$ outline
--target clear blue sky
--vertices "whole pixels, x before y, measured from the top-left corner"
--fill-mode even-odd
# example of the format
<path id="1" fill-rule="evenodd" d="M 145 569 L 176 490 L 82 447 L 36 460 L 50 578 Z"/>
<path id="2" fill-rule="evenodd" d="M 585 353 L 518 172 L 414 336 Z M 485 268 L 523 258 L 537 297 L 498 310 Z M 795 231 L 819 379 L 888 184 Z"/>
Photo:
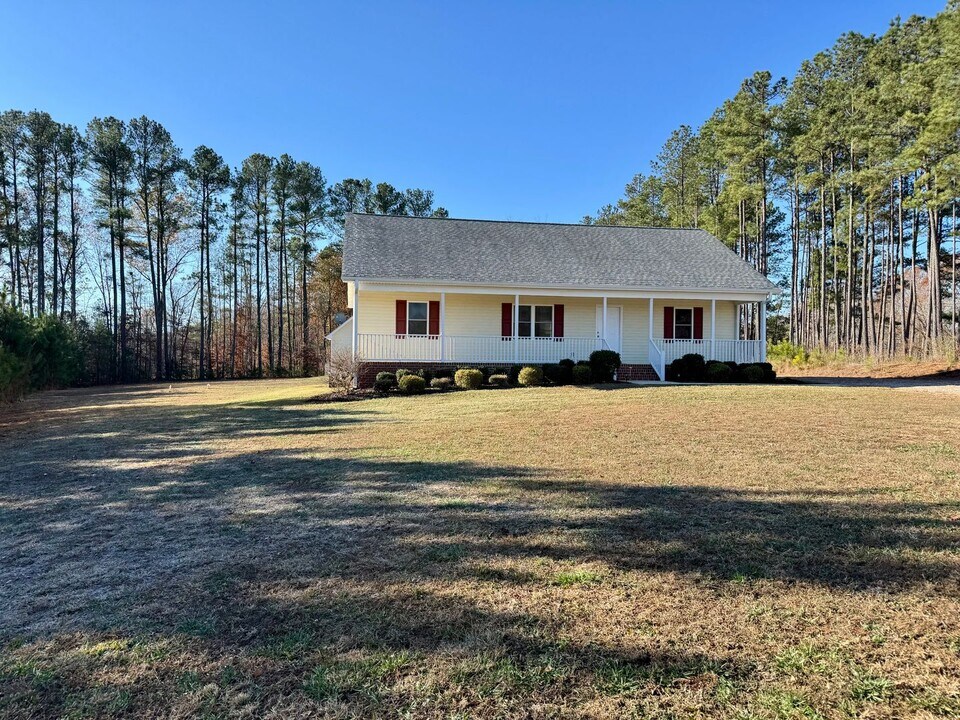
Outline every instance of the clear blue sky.
<path id="1" fill-rule="evenodd" d="M 895 15 L 933 14 L 943 8 L 944 0 L 864 0 L 640 2 L 337 2 L 50 2 L 5 2 L 0 48 L 0 108 L 46 109 L 58 120 L 83 126 L 95 114 L 128 118 L 145 114 L 163 123 L 186 151 L 207 143 L 234 165 L 254 151 L 317 162 L 331 180 L 354 176 L 431 189 L 453 216 L 570 222 L 617 198 L 634 172 L 644 171 L 671 130 L 682 123 L 698 125 L 756 69 L 791 76 L 802 60 L 827 47 L 845 30 L 881 34 Z"/>

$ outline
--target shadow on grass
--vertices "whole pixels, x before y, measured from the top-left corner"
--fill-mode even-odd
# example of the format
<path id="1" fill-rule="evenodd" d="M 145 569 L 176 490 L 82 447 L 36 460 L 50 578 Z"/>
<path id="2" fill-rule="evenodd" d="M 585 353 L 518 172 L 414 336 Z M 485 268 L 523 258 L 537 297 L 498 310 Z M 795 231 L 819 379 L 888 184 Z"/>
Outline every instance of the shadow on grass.
<path id="1" fill-rule="evenodd" d="M 337 454 L 314 457 L 293 451 L 257 449 L 257 438 L 337 433 L 345 428 L 383 421 L 376 407 L 291 407 L 251 404 L 110 409 L 53 419 L 21 446 L 5 446 L 0 474 L 0 640 L 19 635 L 61 643 L 65 632 L 96 637 L 139 634 L 154 638 L 185 638 L 210 656 L 285 657 L 283 667 L 260 670 L 268 686 L 275 672 L 280 695 L 289 696 L 290 665 L 300 670 L 330 654 L 354 650 L 422 653 L 452 664 L 450 680 L 464 697 L 521 697 L 548 687 L 561 695 L 580 682 L 611 694 L 707 675 L 738 680 L 752 670 L 725 658 L 667 652 L 632 654 L 612 645 L 558 643 L 570 619 L 561 612 L 509 611 L 502 598 L 529 588 L 555 593 L 550 574 L 569 563 L 594 564 L 616 572 L 669 570 L 706 583 L 763 579 L 851 590 L 905 590 L 924 583 L 956 587 L 957 505 L 894 502 L 885 488 L 808 495 L 764 490 L 732 490 L 702 485 L 654 486 L 622 482 L 570 480 L 563 475 L 503 464 L 428 462 Z M 40 714 L 63 714 L 72 693 L 99 681 L 67 667 L 60 679 L 32 695 Z M 196 443 L 248 437 L 250 445 L 224 459 Z M 39 682 L 0 668 L 0 695 L 20 698 L 23 683 Z M 348 687 L 335 690 L 335 697 L 366 708 L 370 698 Z M 143 695 L 181 681 L 161 674 L 146 682 Z"/>

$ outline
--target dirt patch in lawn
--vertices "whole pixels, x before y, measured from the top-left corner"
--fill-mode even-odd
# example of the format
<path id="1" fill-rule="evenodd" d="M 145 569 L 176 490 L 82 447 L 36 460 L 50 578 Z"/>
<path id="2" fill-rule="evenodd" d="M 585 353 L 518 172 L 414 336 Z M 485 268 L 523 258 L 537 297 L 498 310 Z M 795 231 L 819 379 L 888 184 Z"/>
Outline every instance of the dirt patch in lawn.
<path id="1" fill-rule="evenodd" d="M 883 388 L 796 386 L 637 386 L 614 392 L 572 387 L 453 393 L 345 404 L 306 403 L 321 391 L 316 380 L 105 388 L 44 394 L 0 416 L 0 713 L 6 717 L 94 716 L 381 717 L 934 717 L 960 714 L 960 405 L 949 394 L 892 393 Z"/>

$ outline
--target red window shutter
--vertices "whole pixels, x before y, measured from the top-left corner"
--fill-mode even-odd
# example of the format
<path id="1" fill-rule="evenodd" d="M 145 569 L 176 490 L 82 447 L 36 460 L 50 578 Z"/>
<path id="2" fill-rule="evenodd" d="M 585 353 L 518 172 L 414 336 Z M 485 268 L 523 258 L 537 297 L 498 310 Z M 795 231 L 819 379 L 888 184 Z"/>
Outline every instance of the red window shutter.
<path id="1" fill-rule="evenodd" d="M 512 337 L 513 333 L 513 312 L 512 303 L 502 303 L 501 310 L 501 333 L 502 337 Z"/>
<path id="2" fill-rule="evenodd" d="M 674 335 L 674 309 L 671 305 L 664 307 L 664 320 L 663 335 L 664 339 L 673 339 Z"/>
<path id="3" fill-rule="evenodd" d="M 560 338 L 564 337 L 564 304 L 556 304 L 554 307 L 554 337 Z"/>
<path id="4" fill-rule="evenodd" d="M 398 299 L 396 302 L 396 335 L 406 335 L 407 331 L 407 301 Z"/>
<path id="5" fill-rule="evenodd" d="M 693 310 L 693 339 L 703 339 L 703 307 L 695 307 Z"/>
<path id="6" fill-rule="evenodd" d="M 428 306 L 428 335 L 438 336 L 440 332 L 440 302 L 431 300 Z"/>

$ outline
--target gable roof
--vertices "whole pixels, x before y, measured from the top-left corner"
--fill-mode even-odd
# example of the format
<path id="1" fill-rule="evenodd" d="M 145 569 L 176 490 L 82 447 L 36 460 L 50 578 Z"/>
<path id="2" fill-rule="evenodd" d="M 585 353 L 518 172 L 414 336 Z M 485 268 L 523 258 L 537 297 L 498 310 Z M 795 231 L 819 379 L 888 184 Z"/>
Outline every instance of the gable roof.
<path id="1" fill-rule="evenodd" d="M 777 287 L 708 232 L 694 229 L 604 226 L 351 214 L 346 218 L 342 277 L 349 280 L 420 281 L 501 285 L 692 290 L 775 292 Z"/>

